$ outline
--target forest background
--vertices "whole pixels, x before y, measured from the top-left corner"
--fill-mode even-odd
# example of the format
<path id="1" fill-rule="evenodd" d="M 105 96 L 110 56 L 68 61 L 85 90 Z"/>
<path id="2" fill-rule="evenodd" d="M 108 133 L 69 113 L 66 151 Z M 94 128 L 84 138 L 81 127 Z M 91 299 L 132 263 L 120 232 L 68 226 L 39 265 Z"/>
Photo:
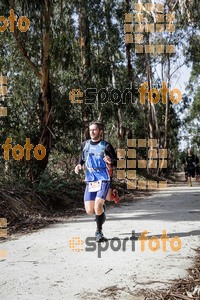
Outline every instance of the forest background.
<path id="1" fill-rule="evenodd" d="M 0 34 L 0 65 L 1 75 L 7 76 L 7 97 L 1 97 L 1 104 L 8 108 L 8 116 L 0 118 L 1 128 L 0 143 L 2 147 L 8 137 L 12 137 L 12 145 L 24 145 L 28 137 L 33 145 L 42 144 L 46 149 L 46 157 L 42 160 L 38 160 L 32 155 L 30 160 L 23 159 L 17 160 L 10 158 L 7 162 L 3 156 L 3 149 L 0 147 L 1 197 L 1 211 L 0 216 L 9 218 L 27 215 L 39 203 L 44 211 L 51 210 L 60 205 L 61 210 L 77 205 L 77 200 L 81 208 L 83 187 L 83 175 L 75 176 L 74 169 L 80 150 L 80 142 L 88 138 L 88 123 L 94 119 L 102 120 L 105 127 L 104 137 L 117 149 L 127 147 L 127 138 L 140 139 L 158 139 L 157 148 L 168 148 L 168 172 L 159 169 L 143 172 L 140 176 L 166 176 L 180 167 L 180 161 L 184 154 L 180 149 L 180 142 L 185 138 L 185 148 L 193 146 L 198 155 L 200 143 L 199 133 L 200 105 L 199 73 L 200 69 L 200 6 L 197 0 L 140 1 L 90 0 L 69 1 L 37 0 L 28 1 L 2 0 L 0 4 L 1 16 L 8 17 L 10 9 L 14 9 L 16 17 L 25 16 L 30 20 L 30 29 L 21 33 L 16 26 L 13 33 L 8 29 Z M 174 76 L 183 65 L 191 67 L 191 74 L 181 102 L 176 106 L 168 100 L 165 106 L 161 101 L 155 105 L 148 101 L 142 106 L 139 101 L 115 104 L 110 102 L 104 105 L 73 104 L 69 97 L 70 90 L 77 89 L 84 91 L 88 88 L 105 89 L 109 91 L 116 88 L 122 91 L 132 86 L 133 95 L 143 82 L 148 82 L 148 89 L 154 87 L 159 89 L 165 81 L 170 89 L 174 88 Z M 146 3 L 164 3 L 170 12 L 176 12 L 175 32 L 162 34 L 144 33 L 145 43 L 160 44 L 174 44 L 177 48 L 175 54 L 136 54 L 134 43 L 125 43 L 124 25 L 125 13 L 134 13 L 134 5 L 139 2 Z M 139 149 L 139 156 L 145 159 L 145 150 Z M 147 17 L 153 20 L 153 14 Z"/>

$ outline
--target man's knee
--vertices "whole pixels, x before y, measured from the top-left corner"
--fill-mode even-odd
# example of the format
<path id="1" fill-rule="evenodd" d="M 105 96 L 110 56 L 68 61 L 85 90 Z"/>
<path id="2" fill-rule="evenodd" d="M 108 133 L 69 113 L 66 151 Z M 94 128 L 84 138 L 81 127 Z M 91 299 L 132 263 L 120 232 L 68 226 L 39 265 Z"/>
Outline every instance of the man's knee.
<path id="1" fill-rule="evenodd" d="M 94 214 L 94 210 L 90 208 L 87 208 L 86 211 L 87 214 L 92 215 Z"/>
<path id="2" fill-rule="evenodd" d="M 102 199 L 96 199 L 95 203 L 95 207 L 94 207 L 96 215 L 97 214 L 101 214 L 103 212 L 103 208 L 104 200 Z"/>
<path id="3" fill-rule="evenodd" d="M 85 203 L 85 207 L 86 213 L 90 215 L 94 214 L 94 200 L 92 201 L 86 201 Z"/>

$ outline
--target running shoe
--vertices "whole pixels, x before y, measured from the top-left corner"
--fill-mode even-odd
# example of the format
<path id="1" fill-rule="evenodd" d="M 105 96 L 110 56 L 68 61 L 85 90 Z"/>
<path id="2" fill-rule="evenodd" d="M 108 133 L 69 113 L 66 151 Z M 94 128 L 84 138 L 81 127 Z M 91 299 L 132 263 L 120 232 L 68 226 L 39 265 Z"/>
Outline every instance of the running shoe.
<path id="1" fill-rule="evenodd" d="M 104 236 L 102 232 L 102 231 L 97 230 L 95 234 L 96 242 L 100 242 L 104 241 Z"/>

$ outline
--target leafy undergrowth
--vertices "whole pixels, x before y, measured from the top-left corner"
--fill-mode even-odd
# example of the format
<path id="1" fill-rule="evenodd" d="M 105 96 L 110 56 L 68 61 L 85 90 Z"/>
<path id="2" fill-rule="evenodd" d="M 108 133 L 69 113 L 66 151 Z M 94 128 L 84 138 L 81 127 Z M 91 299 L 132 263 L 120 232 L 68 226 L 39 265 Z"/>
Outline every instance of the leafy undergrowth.
<path id="1" fill-rule="evenodd" d="M 78 179 L 72 178 L 71 179 L 62 177 L 45 175 L 38 184 L 30 184 L 30 182 L 20 181 L 11 182 L 7 181 L 0 182 L 0 218 L 6 218 L 7 220 L 8 235 L 18 232 L 26 233 L 32 230 L 44 227 L 52 223 L 60 222 L 65 218 L 85 213 L 83 199 L 85 184 L 82 177 Z M 141 198 L 149 194 L 149 190 L 128 190 L 127 187 L 126 180 L 119 180 L 114 181 L 113 186 L 118 189 L 121 203 Z M 115 205 L 114 202 L 107 202 L 106 206 Z M 139 175 L 139 179 L 145 179 L 145 174 Z M 157 180 L 162 178 L 153 178 Z"/>
<path id="2" fill-rule="evenodd" d="M 0 218 L 6 218 L 8 231 L 9 234 L 20 231 L 27 232 L 33 229 L 37 229 L 59 221 L 61 217 L 75 215 L 84 211 L 83 208 L 83 203 L 82 199 L 84 190 L 84 182 L 78 182 L 70 183 L 63 180 L 55 180 L 54 182 L 47 186 L 40 184 L 34 187 L 31 187 L 26 184 L 20 183 L 6 183 L 0 184 Z"/>
<path id="3" fill-rule="evenodd" d="M 55 179 L 54 180 L 44 181 L 37 185 L 33 186 L 29 184 L 8 182 L 0 183 L 0 218 L 7 218 L 7 223 L 8 235 L 18 232 L 28 233 L 32 230 L 41 228 L 53 223 L 59 222 L 66 218 L 85 213 L 83 198 L 85 187 L 85 183 L 82 181 L 76 181 L 70 182 L 63 179 Z M 125 183 L 119 182 L 117 185 L 122 202 L 126 198 L 125 195 L 129 194 L 128 201 L 134 196 L 130 197 L 135 191 L 128 193 Z M 114 205 L 114 202 L 107 202 L 107 206 Z"/>
<path id="4" fill-rule="evenodd" d="M 158 291 L 149 290 L 142 291 L 142 293 L 145 297 L 145 300 L 181 300 L 179 299 L 186 300 L 195 300 L 200 299 L 200 248 L 195 250 L 197 254 L 194 266 L 188 270 L 189 274 L 187 278 L 185 279 L 179 279 L 174 281 L 170 287 L 166 290 L 162 290 Z"/>

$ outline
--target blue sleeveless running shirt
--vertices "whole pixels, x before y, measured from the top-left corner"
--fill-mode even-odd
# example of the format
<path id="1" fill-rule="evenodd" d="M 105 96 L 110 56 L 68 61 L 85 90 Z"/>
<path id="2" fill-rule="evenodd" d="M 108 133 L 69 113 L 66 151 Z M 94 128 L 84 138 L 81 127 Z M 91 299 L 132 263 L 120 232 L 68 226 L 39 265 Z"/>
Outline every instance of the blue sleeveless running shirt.
<path id="1" fill-rule="evenodd" d="M 90 140 L 87 140 L 85 146 L 83 150 L 83 159 L 85 162 L 86 170 L 85 177 L 85 181 L 96 181 L 101 180 L 106 181 L 110 181 L 110 178 L 106 164 L 103 159 L 104 157 L 106 142 L 102 140 L 96 145 L 92 145 L 90 144 Z"/>

